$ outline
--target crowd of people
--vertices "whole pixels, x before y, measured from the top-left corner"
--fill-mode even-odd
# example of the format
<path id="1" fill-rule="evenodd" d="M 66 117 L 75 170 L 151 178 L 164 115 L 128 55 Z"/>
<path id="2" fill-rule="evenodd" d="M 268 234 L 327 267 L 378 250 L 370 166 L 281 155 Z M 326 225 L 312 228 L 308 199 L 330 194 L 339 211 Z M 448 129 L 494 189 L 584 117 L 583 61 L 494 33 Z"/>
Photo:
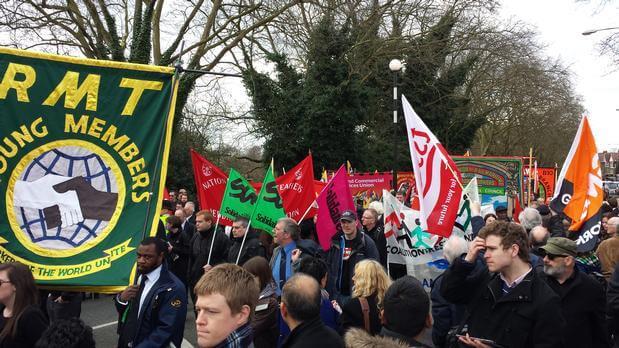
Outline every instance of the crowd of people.
<path id="1" fill-rule="evenodd" d="M 534 201 L 516 217 L 501 208 L 482 215 L 479 202 L 471 202 L 473 236 L 468 238 L 453 235 L 441 244 L 450 268 L 433 281 L 431 293 L 427 294 L 420 281 L 388 263 L 381 203 L 373 202 L 368 209 L 348 210 L 340 214 L 341 231 L 334 235 L 327 251 L 320 248 L 312 219 L 297 222 L 289 218 L 280 218 L 271 234 L 252 230 L 246 217 L 238 217 L 228 229 L 218 226 L 212 213 L 205 210 L 196 212 L 195 205 L 182 194 L 164 203 L 158 235 L 144 239 L 137 248 L 137 281 L 113 298 L 119 314 L 118 327 L 118 347 L 181 347 L 188 310 L 194 310 L 198 347 L 579 347 L 619 347 L 619 247 L 617 198 L 608 198 L 602 207 L 602 223 L 599 232 L 600 242 L 593 251 L 579 252 L 567 218 L 554 212 L 542 201 Z M 19 263 L 0 264 L 0 302 L 3 312 L 0 324 L 0 347 L 93 347 L 92 330 L 77 318 L 53 318 L 51 326 L 38 303 L 39 297 L 30 269 Z M 51 293 L 46 300 L 54 302 L 64 293 Z"/>

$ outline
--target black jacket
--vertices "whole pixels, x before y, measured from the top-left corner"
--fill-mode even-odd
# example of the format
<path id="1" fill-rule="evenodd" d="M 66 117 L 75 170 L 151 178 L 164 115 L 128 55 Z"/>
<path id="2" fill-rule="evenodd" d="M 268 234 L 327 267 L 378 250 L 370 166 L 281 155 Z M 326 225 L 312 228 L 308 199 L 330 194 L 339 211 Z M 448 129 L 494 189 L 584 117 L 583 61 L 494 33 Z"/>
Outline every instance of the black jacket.
<path id="1" fill-rule="evenodd" d="M 339 319 L 340 329 L 340 333 L 344 334 L 349 328 L 354 327 L 365 329 L 364 316 L 359 298 L 351 298 L 342 308 L 342 313 Z M 366 298 L 368 303 L 369 310 L 370 334 L 375 335 L 379 333 L 382 327 L 378 309 L 376 296 L 374 295 Z"/>
<path id="2" fill-rule="evenodd" d="M 282 348 L 337 348 L 339 347 L 344 348 L 344 344 L 343 340 L 333 329 L 326 327 L 319 317 L 318 318 L 308 321 L 302 323 L 294 329 L 282 344 Z"/>
<path id="3" fill-rule="evenodd" d="M 435 278 L 431 291 L 431 309 L 433 322 L 432 331 L 432 340 L 436 348 L 442 348 L 447 346 L 447 336 L 450 329 L 455 326 L 461 323 L 464 318 L 464 314 L 466 310 L 465 305 L 456 305 L 449 302 L 440 294 L 440 290 L 444 275 L 444 273 Z"/>
<path id="4" fill-rule="evenodd" d="M 608 284 L 607 291 L 607 309 L 609 320 L 609 330 L 614 336 L 614 347 L 619 347 L 619 263 L 615 268 L 611 278 Z"/>
<path id="5" fill-rule="evenodd" d="M 182 231 L 177 232 L 179 233 L 168 233 L 168 241 L 172 247 L 172 251 L 167 254 L 167 257 L 169 266 L 169 270 L 183 282 L 183 284 L 187 285 L 187 278 L 190 254 L 190 244 L 191 238 Z"/>
<path id="6" fill-rule="evenodd" d="M 214 233 L 215 229 L 212 226 L 208 231 L 195 233 L 190 242 L 190 255 L 188 279 L 190 285 L 190 289 L 193 289 L 195 285 L 204 273 L 203 266 L 207 264 L 212 239 L 215 234 L 215 240 L 213 246 L 213 251 L 211 257 L 210 264 L 214 266 L 218 264 L 226 262 L 227 252 L 229 245 L 229 239 L 221 230 Z"/>
<path id="7" fill-rule="evenodd" d="M 610 347 L 606 318 L 605 297 L 601 284 L 588 275 L 581 272 L 575 267 L 573 275 L 562 284 L 560 284 L 553 278 L 544 274 L 540 274 L 545 281 L 557 294 L 561 300 L 561 307 L 563 315 L 566 321 L 566 326 L 563 335 L 565 338 L 565 347 L 584 348 L 589 347 L 594 348 L 605 348 Z"/>
<path id="8" fill-rule="evenodd" d="M 45 316 L 38 306 L 34 305 L 30 305 L 24 309 L 19 320 L 17 322 L 17 326 L 16 335 L 12 337 L 9 336 L 0 341 L 0 347 L 5 348 L 32 348 L 48 327 L 48 322 Z M 0 317 L 0 330 L 4 328 L 6 320 L 1 314 Z M 5 306 L 0 304 L 0 314 L 4 310 Z"/>
<path id="9" fill-rule="evenodd" d="M 356 237 L 353 241 L 351 254 L 349 258 L 349 265 L 347 274 L 343 274 L 343 251 L 345 242 L 344 237 L 342 232 L 337 233 L 332 239 L 330 248 L 327 253 L 327 263 L 329 268 L 328 273 L 327 288 L 326 288 L 332 299 L 338 300 L 342 305 L 346 302 L 341 298 L 342 278 L 347 276 L 350 291 L 353 285 L 352 278 L 354 274 L 355 265 L 359 262 L 365 259 L 373 259 L 379 262 L 379 254 L 373 240 L 359 230 Z"/>
<path id="10" fill-rule="evenodd" d="M 238 265 L 242 266 L 245 262 L 252 258 L 256 256 L 261 256 L 266 258 L 266 250 L 262 245 L 259 239 L 259 233 L 252 230 L 247 232 L 246 231 L 247 235 L 239 261 Z M 240 248 L 242 243 L 243 237 L 237 238 L 231 237 L 232 244 L 230 246 L 227 253 L 227 263 L 236 263 Z"/>
<path id="11" fill-rule="evenodd" d="M 508 293 L 502 296 L 502 281 L 498 274 L 492 274 L 487 271 L 473 273 L 475 265 L 457 258 L 444 275 L 440 290 L 443 297 L 450 302 L 457 304 L 468 304 L 465 322 L 467 331 L 471 336 L 480 338 L 491 339 L 501 346 L 513 348 L 518 347 L 526 348 L 537 347 L 563 347 L 563 335 L 565 323 L 561 310 L 559 298 L 536 272 L 532 270 L 525 276 L 524 280 Z M 473 274 L 477 276 L 466 277 Z"/>
<path id="12" fill-rule="evenodd" d="M 384 233 L 384 227 L 382 223 L 378 222 L 373 229 L 369 230 L 364 226 L 362 231 L 367 235 L 371 237 L 375 244 L 379 254 L 379 261 L 383 267 L 387 268 L 387 242 Z"/>
<path id="13" fill-rule="evenodd" d="M 193 237 L 193 235 L 197 233 L 195 223 L 192 223 L 188 220 L 186 220 L 183 227 L 183 233 L 187 236 L 190 241 L 192 237 Z"/>

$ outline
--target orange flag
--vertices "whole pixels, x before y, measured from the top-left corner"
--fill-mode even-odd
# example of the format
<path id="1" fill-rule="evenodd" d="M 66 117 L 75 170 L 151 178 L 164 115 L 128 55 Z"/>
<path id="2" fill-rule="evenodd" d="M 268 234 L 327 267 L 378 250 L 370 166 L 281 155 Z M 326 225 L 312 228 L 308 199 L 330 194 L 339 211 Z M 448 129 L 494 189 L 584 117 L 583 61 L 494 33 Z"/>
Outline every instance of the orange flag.
<path id="1" fill-rule="evenodd" d="M 600 210 L 603 200 L 601 169 L 598 157 L 596 145 L 587 119 L 584 115 L 558 179 L 555 194 L 549 206 L 556 212 L 562 212 L 572 220 L 569 231 L 578 235 L 577 244 L 579 251 L 588 251 L 593 249 L 598 239 L 601 225 L 601 215 Z"/>

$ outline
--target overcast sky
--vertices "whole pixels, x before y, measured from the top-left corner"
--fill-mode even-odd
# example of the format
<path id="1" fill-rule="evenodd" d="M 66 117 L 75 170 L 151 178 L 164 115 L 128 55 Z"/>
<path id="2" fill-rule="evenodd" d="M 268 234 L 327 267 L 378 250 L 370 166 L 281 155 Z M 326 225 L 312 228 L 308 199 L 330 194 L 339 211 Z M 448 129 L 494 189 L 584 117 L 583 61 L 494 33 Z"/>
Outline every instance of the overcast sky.
<path id="1" fill-rule="evenodd" d="M 600 9 L 599 1 L 581 2 L 574 0 L 503 0 L 502 15 L 506 18 L 513 17 L 537 27 L 540 41 L 547 45 L 547 55 L 560 58 L 572 71 L 576 91 L 583 99 L 583 103 L 590 120 L 599 151 L 619 148 L 619 87 L 619 72 L 615 72 L 619 67 L 611 65 L 608 59 L 599 55 L 595 45 L 610 31 L 602 32 L 587 36 L 580 34 L 586 30 L 610 27 L 619 27 L 619 20 L 616 1 Z"/>

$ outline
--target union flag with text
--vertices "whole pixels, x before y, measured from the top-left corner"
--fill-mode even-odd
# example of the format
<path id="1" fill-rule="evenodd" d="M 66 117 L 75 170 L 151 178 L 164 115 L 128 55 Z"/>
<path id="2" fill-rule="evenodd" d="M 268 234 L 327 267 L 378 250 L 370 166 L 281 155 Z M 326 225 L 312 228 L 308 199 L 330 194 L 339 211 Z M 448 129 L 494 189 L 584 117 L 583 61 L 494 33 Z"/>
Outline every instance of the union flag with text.
<path id="1" fill-rule="evenodd" d="M 601 224 L 601 215 L 600 211 L 603 200 L 601 169 L 598 157 L 596 145 L 587 118 L 583 116 L 575 138 L 559 176 L 555 194 L 549 206 L 558 213 L 563 213 L 571 219 L 570 232 L 578 235 L 577 241 L 578 251 L 588 251 L 593 249 L 598 241 Z"/>
<path id="2" fill-rule="evenodd" d="M 420 206 L 420 216 L 421 228 L 426 232 L 446 237 L 451 235 L 458 210 L 462 192 L 461 177 L 456 165 L 438 140 L 415 112 L 403 94 L 402 100 L 411 157 Z"/>
<path id="3" fill-rule="evenodd" d="M 306 211 L 312 204 L 316 198 L 314 190 L 314 182 L 313 163 L 311 154 L 286 173 L 278 177 L 276 180 L 278 191 L 283 201 L 284 208 L 287 216 L 297 221 L 301 218 Z M 304 218 L 311 218 L 316 214 L 316 210 L 312 209 Z"/>
<path id="4" fill-rule="evenodd" d="M 232 226 L 232 220 L 222 215 L 220 216 L 219 212 L 226 187 L 228 176 L 219 168 L 196 152 L 194 149 L 190 150 L 197 196 L 200 208 L 212 212 L 216 220 L 219 218 L 219 225 Z"/>

